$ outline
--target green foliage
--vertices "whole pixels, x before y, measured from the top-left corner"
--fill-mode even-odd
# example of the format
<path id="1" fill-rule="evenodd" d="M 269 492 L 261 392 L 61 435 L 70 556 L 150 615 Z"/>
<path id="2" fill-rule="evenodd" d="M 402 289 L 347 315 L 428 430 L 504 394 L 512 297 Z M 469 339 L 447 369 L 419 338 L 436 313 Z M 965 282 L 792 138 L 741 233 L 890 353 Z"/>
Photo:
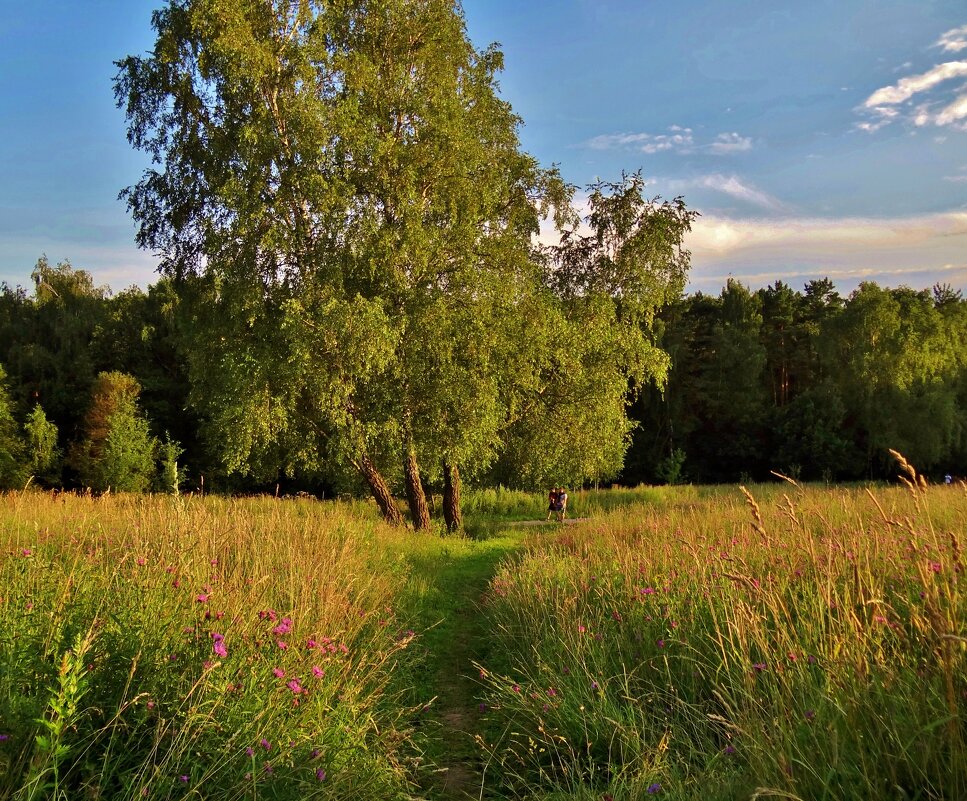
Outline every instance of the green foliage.
<path id="1" fill-rule="evenodd" d="M 157 440 L 150 434 L 148 423 L 139 410 L 137 403 L 140 386 L 135 379 L 125 373 L 110 372 L 99 374 L 93 390 L 91 403 L 85 418 L 85 438 L 73 448 L 72 460 L 83 484 L 98 492 L 109 490 L 135 492 L 144 492 L 150 488 L 155 474 L 155 455 Z"/>
<path id="2" fill-rule="evenodd" d="M 10 398 L 7 393 L 5 372 L 0 365 L 0 489 L 14 488 L 20 486 L 25 479 L 22 467 L 24 444 L 20 437 L 12 411 Z"/>
<path id="3" fill-rule="evenodd" d="M 181 484 L 184 478 L 183 471 L 179 466 L 178 458 L 182 455 L 183 450 L 178 443 L 174 441 L 166 434 L 164 441 L 158 443 L 157 449 L 160 465 L 157 484 L 158 489 L 162 492 L 173 495 L 179 494 Z"/>
<path id="4" fill-rule="evenodd" d="M 38 403 L 28 416 L 24 428 L 26 443 L 27 468 L 31 474 L 46 484 L 57 484 L 59 470 L 60 452 L 57 446 L 58 428 L 48 420 L 42 408 Z"/>

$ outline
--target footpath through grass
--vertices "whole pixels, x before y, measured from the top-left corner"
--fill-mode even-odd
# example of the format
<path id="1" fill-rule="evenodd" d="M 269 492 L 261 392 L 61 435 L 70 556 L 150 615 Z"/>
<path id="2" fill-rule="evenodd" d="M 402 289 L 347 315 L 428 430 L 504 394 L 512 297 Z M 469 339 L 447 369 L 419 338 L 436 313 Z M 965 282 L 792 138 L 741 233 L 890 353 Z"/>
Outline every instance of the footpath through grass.
<path id="1" fill-rule="evenodd" d="M 413 722 L 427 757 L 421 783 L 425 792 L 432 798 L 479 798 L 485 769 L 476 740 L 483 711 L 480 707 L 479 686 L 473 676 L 474 664 L 492 659 L 493 639 L 488 635 L 486 617 L 480 612 L 488 586 L 503 560 L 521 547 L 523 531 L 509 527 L 494 527 L 476 532 L 477 538 L 463 537 L 432 538 L 422 537 L 398 543 L 410 574 L 399 606 L 400 617 L 409 621 L 419 636 L 416 647 L 420 655 L 409 672 L 399 672 L 393 683 L 403 691 L 406 699 L 418 712 Z"/>

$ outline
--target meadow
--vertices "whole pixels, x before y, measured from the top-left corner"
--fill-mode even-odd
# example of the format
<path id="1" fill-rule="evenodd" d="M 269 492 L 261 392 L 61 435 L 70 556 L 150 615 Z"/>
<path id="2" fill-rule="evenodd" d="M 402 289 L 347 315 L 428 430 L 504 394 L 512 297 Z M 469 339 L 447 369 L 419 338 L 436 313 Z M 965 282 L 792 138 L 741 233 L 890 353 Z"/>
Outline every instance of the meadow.
<path id="1" fill-rule="evenodd" d="M 382 525 L 372 505 L 255 499 L 54 496 L 38 492 L 8 493 L 0 501 L 0 798 L 241 799 L 351 798 L 630 799 L 644 798 L 957 799 L 967 796 L 964 710 L 967 706 L 967 644 L 961 541 L 967 520 L 967 487 L 919 487 L 826 488 L 779 483 L 749 487 L 668 487 L 572 493 L 571 514 L 588 518 L 573 525 L 515 526 L 545 516 L 543 497 L 494 489 L 467 494 L 468 535 L 416 534 Z"/>

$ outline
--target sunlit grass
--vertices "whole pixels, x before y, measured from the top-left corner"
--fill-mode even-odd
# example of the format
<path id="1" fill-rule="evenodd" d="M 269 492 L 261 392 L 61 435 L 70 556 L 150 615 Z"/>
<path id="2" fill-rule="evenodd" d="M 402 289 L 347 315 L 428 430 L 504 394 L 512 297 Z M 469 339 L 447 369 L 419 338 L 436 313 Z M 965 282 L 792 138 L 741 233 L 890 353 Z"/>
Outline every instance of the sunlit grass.
<path id="1" fill-rule="evenodd" d="M 922 494 L 904 489 L 827 491 L 775 485 L 700 503 L 633 506 L 574 529 L 532 537 L 527 552 L 502 568 L 492 583 L 489 616 L 502 658 L 483 666 L 492 733 L 489 747 L 507 791 L 536 798 L 638 798 L 661 792 L 665 797 L 737 798 L 768 790 L 793 798 L 958 798 L 967 796 L 964 710 L 967 706 L 967 672 L 961 542 L 967 516 L 967 497 L 962 489 L 938 488 Z"/>
<path id="2" fill-rule="evenodd" d="M 208 798 L 398 797 L 406 793 L 409 772 L 398 749 L 405 737 L 398 700 L 383 695 L 391 670 L 409 640 L 396 621 L 394 602 L 406 571 L 385 561 L 388 543 L 401 535 L 342 507 L 298 502 L 108 497 L 99 499 L 26 493 L 3 496 L 0 529 L 0 794 L 19 797 Z"/>

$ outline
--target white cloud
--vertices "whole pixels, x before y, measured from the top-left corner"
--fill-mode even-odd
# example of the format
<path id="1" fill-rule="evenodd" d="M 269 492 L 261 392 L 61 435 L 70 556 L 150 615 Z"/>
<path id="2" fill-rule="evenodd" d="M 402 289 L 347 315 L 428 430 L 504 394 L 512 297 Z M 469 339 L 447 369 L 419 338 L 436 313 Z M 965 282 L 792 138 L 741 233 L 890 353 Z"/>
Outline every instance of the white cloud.
<path id="1" fill-rule="evenodd" d="M 939 47 L 945 52 L 958 52 L 967 48 L 967 24 L 950 30 L 941 35 L 933 47 Z"/>
<path id="2" fill-rule="evenodd" d="M 746 182 L 735 175 L 709 174 L 684 183 L 689 185 L 713 190 L 746 202 L 764 209 L 775 211 L 782 210 L 785 206 L 781 201 Z"/>
<path id="3" fill-rule="evenodd" d="M 820 218 L 740 219 L 709 215 L 697 218 L 686 243 L 692 253 L 692 288 L 713 290 L 722 286 L 728 276 L 759 286 L 779 279 L 787 281 L 827 276 L 854 287 L 860 280 L 875 280 L 892 285 L 903 283 L 923 287 L 942 280 L 967 289 L 967 265 L 963 255 L 967 250 L 967 212 L 949 212 L 897 218 Z"/>
<path id="4" fill-rule="evenodd" d="M 856 128 L 866 132 L 875 132 L 896 119 L 905 117 L 917 127 L 932 125 L 967 129 L 967 85 L 963 85 L 951 95 L 947 94 L 946 98 L 934 96 L 910 109 L 909 102 L 916 96 L 923 95 L 952 80 L 967 78 L 967 61 L 951 61 L 936 66 L 924 73 L 904 77 L 894 84 L 880 88 L 871 94 L 860 107 L 861 111 L 872 116 L 872 119 L 857 123 Z"/>
<path id="5" fill-rule="evenodd" d="M 693 129 L 673 124 L 667 129 L 667 133 L 655 134 L 644 132 L 599 135 L 587 141 L 586 146 L 596 150 L 607 150 L 622 149 L 651 154 L 669 151 L 681 154 L 688 154 L 703 152 L 715 155 L 724 155 L 751 150 L 753 145 L 752 138 L 742 136 L 736 132 L 724 132 L 717 135 L 713 141 L 704 143 L 696 143 Z"/>
<path id="6" fill-rule="evenodd" d="M 865 108 L 875 111 L 879 107 L 899 104 L 909 99 L 915 95 L 931 89 L 941 83 L 954 78 L 967 77 L 967 61 L 954 61 L 941 64 L 924 73 L 903 78 L 895 84 L 881 88 L 872 93 L 863 104 Z"/>
<path id="7" fill-rule="evenodd" d="M 735 132 L 718 134 L 715 141 L 708 145 L 708 150 L 712 153 L 719 155 L 737 152 L 742 152 L 751 150 L 752 146 L 752 141 L 751 137 L 743 137 Z"/>
<path id="8" fill-rule="evenodd" d="M 934 119 L 936 124 L 941 126 L 958 123 L 967 117 L 967 92 L 965 92 L 942 110 Z"/>

